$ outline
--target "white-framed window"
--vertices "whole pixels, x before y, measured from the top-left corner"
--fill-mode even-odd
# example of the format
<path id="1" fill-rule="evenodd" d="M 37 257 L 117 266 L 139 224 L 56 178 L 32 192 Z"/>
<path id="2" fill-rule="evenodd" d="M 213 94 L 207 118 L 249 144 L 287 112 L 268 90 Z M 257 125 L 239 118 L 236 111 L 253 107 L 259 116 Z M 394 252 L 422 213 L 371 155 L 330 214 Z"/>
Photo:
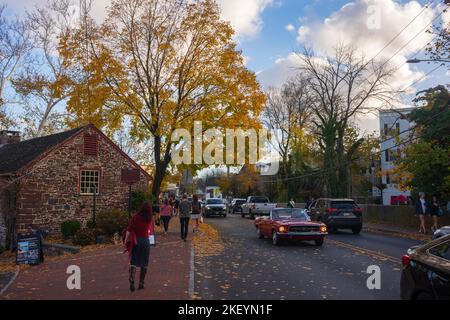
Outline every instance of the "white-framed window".
<path id="1" fill-rule="evenodd" d="M 80 173 L 80 194 L 83 195 L 94 195 L 94 191 L 97 196 L 100 192 L 100 171 L 98 170 L 81 170 Z"/>

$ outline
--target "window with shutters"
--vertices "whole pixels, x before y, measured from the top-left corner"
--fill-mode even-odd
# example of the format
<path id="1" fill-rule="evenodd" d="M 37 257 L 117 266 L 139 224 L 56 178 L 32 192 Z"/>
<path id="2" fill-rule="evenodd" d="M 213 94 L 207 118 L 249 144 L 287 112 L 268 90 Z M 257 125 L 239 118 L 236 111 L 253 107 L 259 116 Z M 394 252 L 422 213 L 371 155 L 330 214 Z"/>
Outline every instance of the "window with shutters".
<path id="1" fill-rule="evenodd" d="M 98 154 L 98 139 L 97 135 L 93 134 L 87 134 L 87 132 L 84 136 L 84 154 L 88 156 L 97 156 Z"/>
<path id="2" fill-rule="evenodd" d="M 83 195 L 92 195 L 95 193 L 97 196 L 100 192 L 100 171 L 98 170 L 81 170 L 80 173 L 80 194 Z"/>

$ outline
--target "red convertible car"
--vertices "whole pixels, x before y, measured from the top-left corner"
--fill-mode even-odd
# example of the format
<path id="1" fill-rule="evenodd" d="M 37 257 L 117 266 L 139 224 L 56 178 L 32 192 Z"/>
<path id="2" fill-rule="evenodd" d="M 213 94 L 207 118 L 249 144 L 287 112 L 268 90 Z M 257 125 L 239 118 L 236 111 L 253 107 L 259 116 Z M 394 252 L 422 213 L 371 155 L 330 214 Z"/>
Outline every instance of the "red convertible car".
<path id="1" fill-rule="evenodd" d="M 306 211 L 301 209 L 273 209 L 268 217 L 260 217 L 255 220 L 255 224 L 258 236 L 261 240 L 266 237 L 271 237 L 274 245 L 279 245 L 282 240 L 314 241 L 317 246 L 322 246 L 324 242 L 324 238 L 328 234 L 326 225 L 322 223 L 312 222 Z"/>

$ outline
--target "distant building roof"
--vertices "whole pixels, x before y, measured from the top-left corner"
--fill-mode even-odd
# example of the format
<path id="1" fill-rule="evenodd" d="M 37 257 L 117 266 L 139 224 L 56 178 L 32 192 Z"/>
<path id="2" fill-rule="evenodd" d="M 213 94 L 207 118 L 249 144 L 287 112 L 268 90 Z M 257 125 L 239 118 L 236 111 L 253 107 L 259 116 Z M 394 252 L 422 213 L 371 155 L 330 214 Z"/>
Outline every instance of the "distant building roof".
<path id="1" fill-rule="evenodd" d="M 36 138 L 16 143 L 8 144 L 0 147 L 0 174 L 5 173 L 12 173 L 17 171 L 44 153 L 73 136 L 85 128 L 85 126 L 68 131 L 43 137 Z"/>

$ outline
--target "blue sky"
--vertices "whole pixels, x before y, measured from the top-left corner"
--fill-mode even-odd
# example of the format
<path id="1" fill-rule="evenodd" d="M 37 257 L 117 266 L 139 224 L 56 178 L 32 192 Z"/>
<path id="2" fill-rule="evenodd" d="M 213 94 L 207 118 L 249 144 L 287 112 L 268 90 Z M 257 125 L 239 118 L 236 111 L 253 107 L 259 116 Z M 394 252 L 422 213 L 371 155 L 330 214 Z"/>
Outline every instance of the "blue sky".
<path id="1" fill-rule="evenodd" d="M 286 56 L 294 50 L 298 49 L 299 45 L 296 42 L 296 33 L 286 31 L 285 28 L 288 24 L 293 24 L 297 29 L 300 25 L 300 18 L 308 17 L 310 21 L 318 19 L 321 20 L 325 18 L 334 11 L 349 1 L 341 0 L 316 0 L 312 1 L 298 0 L 282 0 L 266 8 L 262 14 L 263 27 L 261 33 L 253 39 L 249 38 L 245 38 L 240 41 L 240 46 L 243 51 L 244 55 L 250 57 L 248 67 L 255 71 L 260 71 L 271 66 L 276 59 Z"/>
<path id="2" fill-rule="evenodd" d="M 393 80 L 393 85 L 400 89 L 406 88 L 417 81 L 421 80 L 405 98 L 406 104 L 410 103 L 416 91 L 440 84 L 448 84 L 450 76 L 448 67 L 443 67 L 424 79 L 421 79 L 434 67 L 426 64 L 412 65 L 405 65 L 406 58 L 424 57 L 422 48 L 431 40 L 430 35 L 423 32 L 417 37 L 417 33 L 429 24 L 442 11 L 442 7 L 435 6 L 443 0 L 428 0 L 433 3 L 432 9 L 423 7 L 429 1 L 364 0 L 229 0 L 216 0 L 221 8 L 223 18 L 230 21 L 236 31 L 236 40 L 246 59 L 248 68 L 256 72 L 264 88 L 271 86 L 279 86 L 288 78 L 294 75 L 297 62 L 292 52 L 305 46 L 313 47 L 320 52 L 327 52 L 339 42 L 349 43 L 356 47 L 368 57 L 372 57 L 392 39 L 416 16 L 422 12 L 418 17 L 378 58 L 387 59 L 392 57 L 391 64 L 402 67 Z M 26 9 L 31 10 L 36 3 L 43 3 L 38 0 L 5 0 L 11 13 L 22 15 Z M 105 8 L 112 0 L 93 0 L 93 15 L 99 19 L 105 16 Z M 378 118 L 369 116 L 359 121 L 364 130 L 370 131 L 378 129 Z M 368 27 L 367 22 L 370 17 L 369 8 L 375 8 L 379 14 L 379 25 L 374 29 Z M 450 10 L 441 17 L 445 23 L 450 22 Z M 411 39 L 415 39 L 399 53 L 395 53 Z M 75 6 L 79 4 L 79 0 L 71 0 Z M 288 24 L 292 25 L 291 31 L 285 30 Z"/>

